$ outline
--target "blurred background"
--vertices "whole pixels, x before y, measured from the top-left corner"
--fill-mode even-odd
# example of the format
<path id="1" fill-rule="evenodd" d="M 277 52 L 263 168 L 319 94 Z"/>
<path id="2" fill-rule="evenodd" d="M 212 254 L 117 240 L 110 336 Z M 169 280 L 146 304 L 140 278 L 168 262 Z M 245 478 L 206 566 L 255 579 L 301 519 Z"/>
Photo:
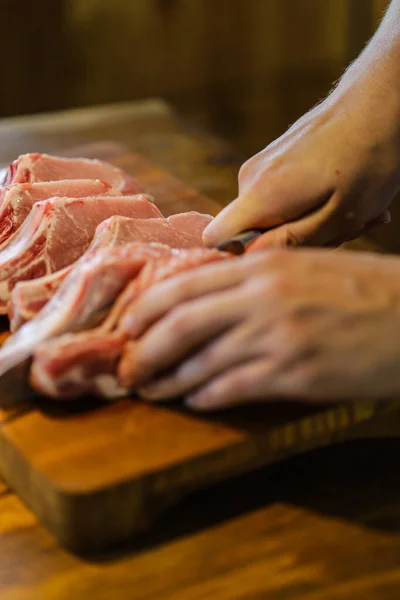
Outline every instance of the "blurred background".
<path id="1" fill-rule="evenodd" d="M 306 110 L 326 95 L 347 65 L 360 51 L 379 23 L 388 0 L 36 0 L 0 0 L 2 68 L 3 83 L 0 98 L 0 117 L 151 97 L 162 97 L 183 114 L 233 143 L 246 156 L 256 152 L 281 133 Z"/>

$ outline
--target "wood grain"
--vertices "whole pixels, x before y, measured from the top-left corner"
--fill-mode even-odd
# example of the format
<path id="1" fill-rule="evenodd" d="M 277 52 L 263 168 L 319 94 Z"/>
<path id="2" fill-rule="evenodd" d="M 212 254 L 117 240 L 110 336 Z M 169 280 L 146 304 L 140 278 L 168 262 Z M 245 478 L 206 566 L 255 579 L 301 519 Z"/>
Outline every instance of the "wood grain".
<path id="1" fill-rule="evenodd" d="M 266 598 L 285 600 L 397 600 L 400 581 L 400 489 L 393 458 L 400 453 L 399 441 L 393 439 L 373 444 L 348 444 L 298 458 L 197 494 L 182 503 L 157 522 L 153 530 L 116 553 L 91 556 L 83 560 L 60 549 L 51 536 L 39 526 L 31 514 L 14 495 L 0 495 L 0 587 L 2 600 L 85 600 L 89 598 L 124 600 L 190 599 L 243 600 Z"/>
<path id="2" fill-rule="evenodd" d="M 311 407 L 296 405 L 255 407 L 214 417 L 200 417 L 178 409 L 151 406 L 132 400 L 104 406 L 89 403 L 88 411 L 80 402 L 70 408 L 78 408 L 78 415 L 54 403 L 33 400 L 29 411 L 23 375 L 17 374 L 14 378 L 19 388 L 11 380 L 5 389 L 0 386 L 3 398 L 13 398 L 12 408 L 4 408 L 3 424 L 0 430 L 0 468 L 5 478 L 62 544 L 79 552 L 110 547 L 120 543 L 150 524 L 157 514 L 183 495 L 189 492 L 295 454 L 351 437 L 354 427 L 391 408 L 393 404 L 360 402 L 349 405 Z M 130 153 L 116 143 L 92 143 L 70 151 L 66 154 L 101 158 L 110 160 L 141 180 L 165 215 L 186 210 L 217 213 L 219 205 L 136 153 Z"/>
<path id="3" fill-rule="evenodd" d="M 387 437 L 334 446 L 285 461 L 192 495 L 157 519 L 153 528 L 112 554 L 106 552 L 83 560 L 64 551 L 13 492 L 0 481 L 0 590 L 2 600 L 84 600 L 94 597 L 100 600 L 149 600 L 170 599 L 261 600 L 398 600 L 400 569 L 400 491 L 398 467 L 400 424 L 398 412 L 378 420 L 374 419 L 352 433 L 353 437 Z M 204 133 L 178 118 L 165 103 L 151 101 L 121 106 L 117 105 L 7 121 L 0 124 L 0 162 L 6 162 L 19 153 L 30 150 L 55 151 L 96 139 L 117 139 L 200 190 L 223 202 L 234 197 L 239 160 L 226 143 Z M 373 249 L 366 239 L 355 249 Z"/>

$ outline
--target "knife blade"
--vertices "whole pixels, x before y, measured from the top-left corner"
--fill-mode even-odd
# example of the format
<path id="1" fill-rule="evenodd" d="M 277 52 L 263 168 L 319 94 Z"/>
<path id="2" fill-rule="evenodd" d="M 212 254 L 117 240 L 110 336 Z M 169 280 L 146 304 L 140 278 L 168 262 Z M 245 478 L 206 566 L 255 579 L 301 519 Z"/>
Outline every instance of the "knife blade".
<path id="1" fill-rule="evenodd" d="M 236 255 L 240 255 L 244 253 L 248 245 L 258 237 L 267 231 L 267 229 L 254 229 L 250 230 L 246 230 L 232 237 L 218 245 L 217 249 Z"/>

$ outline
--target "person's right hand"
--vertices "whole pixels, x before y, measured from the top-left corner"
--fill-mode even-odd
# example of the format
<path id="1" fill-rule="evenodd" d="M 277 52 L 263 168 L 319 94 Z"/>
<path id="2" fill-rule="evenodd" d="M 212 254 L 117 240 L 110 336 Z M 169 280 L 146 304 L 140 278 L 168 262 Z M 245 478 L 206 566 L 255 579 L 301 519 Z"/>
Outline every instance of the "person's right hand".
<path id="1" fill-rule="evenodd" d="M 336 92 L 293 125 L 285 134 L 243 165 L 239 174 L 239 197 L 223 210 L 205 230 L 203 239 L 206 245 L 215 246 L 241 231 L 256 228 L 265 228 L 270 230 L 251 245 L 250 250 L 273 246 L 337 246 L 360 235 L 363 231 L 375 225 L 390 222 L 390 215 L 387 208 L 400 187 L 400 140 L 397 113 L 391 101 L 384 102 L 378 90 L 374 90 L 372 85 L 350 89 L 343 93 Z"/>

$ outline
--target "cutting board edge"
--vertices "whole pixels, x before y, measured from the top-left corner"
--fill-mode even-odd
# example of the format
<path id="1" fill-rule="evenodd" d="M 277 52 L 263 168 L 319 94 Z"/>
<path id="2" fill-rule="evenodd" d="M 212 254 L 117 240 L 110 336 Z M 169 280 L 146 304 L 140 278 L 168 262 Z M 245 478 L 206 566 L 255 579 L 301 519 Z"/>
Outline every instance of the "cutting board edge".
<path id="1" fill-rule="evenodd" d="M 80 493 L 57 486 L 36 468 L 32 468 L 23 452 L 4 435 L 4 431 L 0 429 L 0 466 L 6 480 L 12 488 L 16 490 L 23 502 L 33 510 L 39 519 L 60 542 L 65 547 L 77 554 L 109 549 L 150 527 L 159 514 L 192 492 L 283 460 L 290 457 L 334 443 L 342 442 L 349 438 L 348 420 L 342 417 L 349 408 L 354 416 L 354 426 L 370 419 L 376 414 L 375 406 L 362 404 L 360 411 L 355 407 L 333 407 L 330 411 L 322 413 L 331 423 L 330 432 L 322 432 L 318 435 L 305 435 L 301 443 L 294 439 L 292 428 L 303 428 L 304 432 L 308 432 L 312 417 L 306 417 L 298 421 L 277 427 L 269 436 L 248 436 L 227 447 L 192 457 L 189 461 L 174 464 L 169 468 L 156 473 L 150 472 L 140 478 L 120 480 L 118 484 Z M 62 515 L 62 521 L 57 519 L 55 515 Z M 98 510 L 93 510 L 94 502 Z"/>

